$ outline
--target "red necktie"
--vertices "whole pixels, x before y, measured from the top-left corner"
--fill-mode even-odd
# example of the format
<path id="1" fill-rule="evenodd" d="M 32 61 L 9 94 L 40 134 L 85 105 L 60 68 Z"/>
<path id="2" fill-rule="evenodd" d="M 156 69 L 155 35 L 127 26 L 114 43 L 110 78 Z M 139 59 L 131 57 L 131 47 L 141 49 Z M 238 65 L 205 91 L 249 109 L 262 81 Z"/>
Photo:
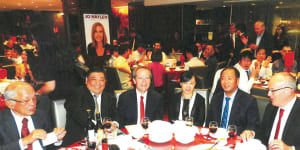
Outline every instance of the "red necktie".
<path id="1" fill-rule="evenodd" d="M 145 116 L 144 108 L 144 104 L 143 99 L 145 97 L 141 96 L 140 99 L 140 121 L 143 121 Z"/>
<path id="2" fill-rule="evenodd" d="M 284 111 L 284 109 L 280 109 L 280 112 L 278 121 L 277 125 L 274 139 L 278 139 L 278 137 L 280 129 L 281 119 L 283 115 Z"/>
<path id="3" fill-rule="evenodd" d="M 28 129 L 28 119 L 26 118 L 25 117 L 22 121 L 23 125 L 21 130 L 21 134 L 22 138 L 28 136 L 30 133 Z M 28 144 L 27 146 L 27 150 L 32 150 L 32 144 Z"/>

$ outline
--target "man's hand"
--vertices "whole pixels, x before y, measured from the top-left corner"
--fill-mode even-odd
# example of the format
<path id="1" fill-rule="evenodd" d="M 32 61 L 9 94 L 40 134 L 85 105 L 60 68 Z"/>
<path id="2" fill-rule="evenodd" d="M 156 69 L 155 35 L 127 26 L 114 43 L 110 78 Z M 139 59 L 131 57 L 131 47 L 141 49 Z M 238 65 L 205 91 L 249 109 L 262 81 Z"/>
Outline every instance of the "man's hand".
<path id="1" fill-rule="evenodd" d="M 253 50 L 255 50 L 259 47 L 255 44 L 250 44 L 249 47 L 250 48 Z"/>
<path id="2" fill-rule="evenodd" d="M 244 45 L 247 45 L 248 41 L 248 37 L 242 36 L 241 35 L 241 40 Z"/>
<path id="3" fill-rule="evenodd" d="M 279 140 L 274 140 L 270 142 L 269 147 L 270 150 L 292 150 L 293 149 L 292 146 L 290 146 L 286 145 L 283 141 Z"/>
<path id="4" fill-rule="evenodd" d="M 22 139 L 23 146 L 28 146 L 26 145 L 31 144 L 37 140 L 42 139 L 42 140 L 46 139 L 47 136 L 47 132 L 45 130 L 41 129 L 36 129 L 34 130 L 27 136 Z"/>
<path id="5" fill-rule="evenodd" d="M 270 56 L 268 56 L 266 60 L 263 62 L 262 66 L 266 68 L 268 68 L 268 66 L 272 60 L 272 57 Z"/>
<path id="6" fill-rule="evenodd" d="M 240 135 L 243 140 L 244 141 L 248 141 L 249 139 L 253 139 L 255 134 L 255 132 L 251 130 L 244 130 Z"/>
<path id="7" fill-rule="evenodd" d="M 61 141 L 65 135 L 66 133 L 65 129 L 63 128 L 54 128 L 54 130 L 53 131 L 56 136 L 59 142 L 60 141 Z"/>

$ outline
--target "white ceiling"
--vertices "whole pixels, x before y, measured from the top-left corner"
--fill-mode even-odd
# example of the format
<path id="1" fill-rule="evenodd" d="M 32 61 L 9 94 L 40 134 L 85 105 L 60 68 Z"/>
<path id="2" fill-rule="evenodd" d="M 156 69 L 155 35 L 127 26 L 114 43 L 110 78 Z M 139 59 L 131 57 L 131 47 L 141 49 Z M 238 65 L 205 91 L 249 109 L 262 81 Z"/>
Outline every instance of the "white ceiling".
<path id="1" fill-rule="evenodd" d="M 21 9 L 26 10 L 30 10 L 49 11 L 62 11 L 62 0 L 0 0 L 0 11 L 3 10 L 12 10 L 16 9 L 20 10 Z M 112 7 L 123 6 L 127 6 L 130 0 L 111 0 Z M 72 1 L 71 3 L 73 3 Z"/>

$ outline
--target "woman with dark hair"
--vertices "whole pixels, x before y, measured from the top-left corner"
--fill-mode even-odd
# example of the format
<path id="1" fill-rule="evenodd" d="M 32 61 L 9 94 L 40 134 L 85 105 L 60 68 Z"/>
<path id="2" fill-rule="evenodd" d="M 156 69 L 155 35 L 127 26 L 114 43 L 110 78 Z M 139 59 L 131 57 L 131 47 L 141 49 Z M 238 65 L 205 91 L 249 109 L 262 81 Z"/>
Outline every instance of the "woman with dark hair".
<path id="1" fill-rule="evenodd" d="M 184 120 L 188 117 L 193 117 L 194 121 L 194 125 L 199 126 L 203 126 L 205 119 L 205 99 L 199 94 L 194 91 L 194 90 L 196 83 L 196 79 L 194 74 L 190 71 L 186 71 L 181 74 L 180 79 L 180 85 L 183 91 L 174 95 L 173 95 L 170 101 L 168 112 L 169 116 L 169 121 L 180 120 Z"/>
<path id="2" fill-rule="evenodd" d="M 285 29 L 284 25 L 281 24 L 277 26 L 275 34 L 273 38 L 274 40 L 274 50 L 280 50 L 284 47 L 283 46 L 289 45 L 289 41 L 288 36 Z"/>
<path id="3" fill-rule="evenodd" d="M 152 70 L 153 78 L 154 82 L 154 86 L 156 91 L 161 93 L 161 92 L 163 89 L 163 78 L 164 66 L 160 63 L 162 60 L 162 53 L 158 51 L 156 51 L 152 53 L 151 58 L 152 63 L 149 63 L 147 67 Z"/>

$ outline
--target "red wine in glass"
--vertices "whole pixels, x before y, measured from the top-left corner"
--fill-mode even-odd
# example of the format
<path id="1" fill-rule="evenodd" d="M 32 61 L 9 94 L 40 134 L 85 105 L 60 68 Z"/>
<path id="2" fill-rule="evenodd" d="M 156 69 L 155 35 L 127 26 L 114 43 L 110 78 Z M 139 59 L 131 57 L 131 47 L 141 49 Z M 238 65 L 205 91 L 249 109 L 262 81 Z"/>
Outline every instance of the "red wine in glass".
<path id="1" fill-rule="evenodd" d="M 148 127 L 148 122 L 144 122 L 141 124 L 144 129 L 147 129 Z"/>
<path id="2" fill-rule="evenodd" d="M 229 131 L 228 134 L 230 138 L 236 137 L 235 136 L 235 131 Z"/>
<path id="3" fill-rule="evenodd" d="M 111 123 L 109 122 L 105 122 L 103 126 L 104 126 L 105 129 L 110 129 L 111 127 Z"/>
<path id="4" fill-rule="evenodd" d="M 217 127 L 210 127 L 209 129 L 211 133 L 214 133 L 212 134 L 216 133 L 217 129 Z"/>
<path id="5" fill-rule="evenodd" d="M 96 147 L 96 142 L 88 142 L 88 146 L 87 144 L 88 148 L 88 150 L 94 150 Z"/>

